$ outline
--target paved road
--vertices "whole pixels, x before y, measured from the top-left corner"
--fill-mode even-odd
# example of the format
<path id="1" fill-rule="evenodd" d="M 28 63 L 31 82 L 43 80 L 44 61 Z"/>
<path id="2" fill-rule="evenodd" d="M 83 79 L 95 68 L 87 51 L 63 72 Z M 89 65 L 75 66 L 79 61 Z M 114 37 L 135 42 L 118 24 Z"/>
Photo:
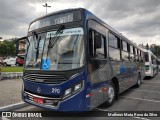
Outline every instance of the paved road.
<path id="1" fill-rule="evenodd" d="M 2 107 L 8 105 L 17 103 L 22 101 L 21 98 L 21 94 L 20 96 L 22 84 L 22 79 L 11 79 L 9 80 L 1 80 L 0 83 L 0 107 Z"/>
<path id="2" fill-rule="evenodd" d="M 133 87 L 128 90 L 120 95 L 119 99 L 117 100 L 113 106 L 109 108 L 105 108 L 102 106 L 97 107 L 95 110 L 102 111 L 160 111 L 160 73 L 153 78 L 152 79 L 148 78 L 144 80 L 143 80 L 142 84 L 140 88 L 135 88 Z M 85 117 L 81 118 L 69 117 L 66 118 L 62 117 L 55 117 L 53 118 L 37 118 L 37 120 L 46 120 L 44 119 L 51 120 L 51 119 L 60 120 L 64 119 L 67 120 L 82 119 L 87 120 L 91 119 L 96 120 L 94 119 L 103 120 L 143 120 L 159 120 L 160 118 L 142 117 L 118 117 L 110 118 L 112 117 Z M 44 111 L 46 110 L 36 107 L 30 105 L 30 106 L 16 110 L 17 111 Z"/>

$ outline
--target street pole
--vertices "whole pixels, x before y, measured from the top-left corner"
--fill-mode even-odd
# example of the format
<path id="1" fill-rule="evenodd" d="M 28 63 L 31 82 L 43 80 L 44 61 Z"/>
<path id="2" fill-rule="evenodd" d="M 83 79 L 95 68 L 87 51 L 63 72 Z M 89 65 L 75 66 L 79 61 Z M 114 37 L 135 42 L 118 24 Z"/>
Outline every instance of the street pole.
<path id="1" fill-rule="evenodd" d="M 46 7 L 46 16 L 47 14 L 47 7 L 52 7 L 47 5 L 49 4 L 45 3 L 46 4 L 41 6 Z"/>

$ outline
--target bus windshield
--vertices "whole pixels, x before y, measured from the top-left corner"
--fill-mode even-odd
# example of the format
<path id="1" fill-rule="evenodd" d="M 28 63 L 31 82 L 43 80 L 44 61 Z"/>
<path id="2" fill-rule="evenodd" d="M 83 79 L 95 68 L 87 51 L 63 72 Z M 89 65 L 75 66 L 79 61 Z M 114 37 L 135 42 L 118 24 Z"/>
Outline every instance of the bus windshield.
<path id="1" fill-rule="evenodd" d="M 83 29 L 81 28 L 73 28 L 69 29 L 64 29 L 62 33 L 57 36 L 56 41 L 53 47 L 51 48 L 49 50 L 49 43 L 50 39 L 54 39 L 56 32 L 57 31 L 53 31 L 37 35 L 41 38 L 41 40 L 37 40 L 33 38 L 35 37 L 29 37 L 30 44 L 27 51 L 26 66 L 25 64 L 26 69 L 32 69 L 51 70 L 57 70 L 59 71 L 75 69 L 83 66 L 84 64 L 84 48 Z M 37 49 L 36 50 L 37 43 L 39 48 Z M 38 50 L 39 52 L 36 51 Z M 37 54 L 38 52 L 38 56 Z"/>

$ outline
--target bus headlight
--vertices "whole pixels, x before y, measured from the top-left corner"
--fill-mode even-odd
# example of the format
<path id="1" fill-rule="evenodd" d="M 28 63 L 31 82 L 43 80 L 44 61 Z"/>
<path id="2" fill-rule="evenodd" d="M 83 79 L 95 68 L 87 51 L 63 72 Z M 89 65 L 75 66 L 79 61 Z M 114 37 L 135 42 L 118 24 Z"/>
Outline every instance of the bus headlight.
<path id="1" fill-rule="evenodd" d="M 65 90 L 64 96 L 67 96 L 71 94 L 72 88 L 68 88 L 70 89 Z"/>
<path id="2" fill-rule="evenodd" d="M 83 81 L 79 82 L 81 83 L 76 84 L 69 88 L 65 90 L 63 98 L 66 98 L 76 93 L 82 89 L 83 85 Z"/>
<path id="3" fill-rule="evenodd" d="M 78 83 L 80 84 L 75 85 L 74 90 L 74 92 L 82 88 L 82 83 Z"/>

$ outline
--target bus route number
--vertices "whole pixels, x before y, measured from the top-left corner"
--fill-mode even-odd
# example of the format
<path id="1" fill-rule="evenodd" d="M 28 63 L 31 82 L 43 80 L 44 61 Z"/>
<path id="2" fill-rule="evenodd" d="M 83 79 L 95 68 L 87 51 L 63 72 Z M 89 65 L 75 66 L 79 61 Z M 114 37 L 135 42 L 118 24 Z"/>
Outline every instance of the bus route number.
<path id="1" fill-rule="evenodd" d="M 60 94 L 58 93 L 60 93 L 60 89 L 56 88 L 52 88 L 52 93 Z"/>

